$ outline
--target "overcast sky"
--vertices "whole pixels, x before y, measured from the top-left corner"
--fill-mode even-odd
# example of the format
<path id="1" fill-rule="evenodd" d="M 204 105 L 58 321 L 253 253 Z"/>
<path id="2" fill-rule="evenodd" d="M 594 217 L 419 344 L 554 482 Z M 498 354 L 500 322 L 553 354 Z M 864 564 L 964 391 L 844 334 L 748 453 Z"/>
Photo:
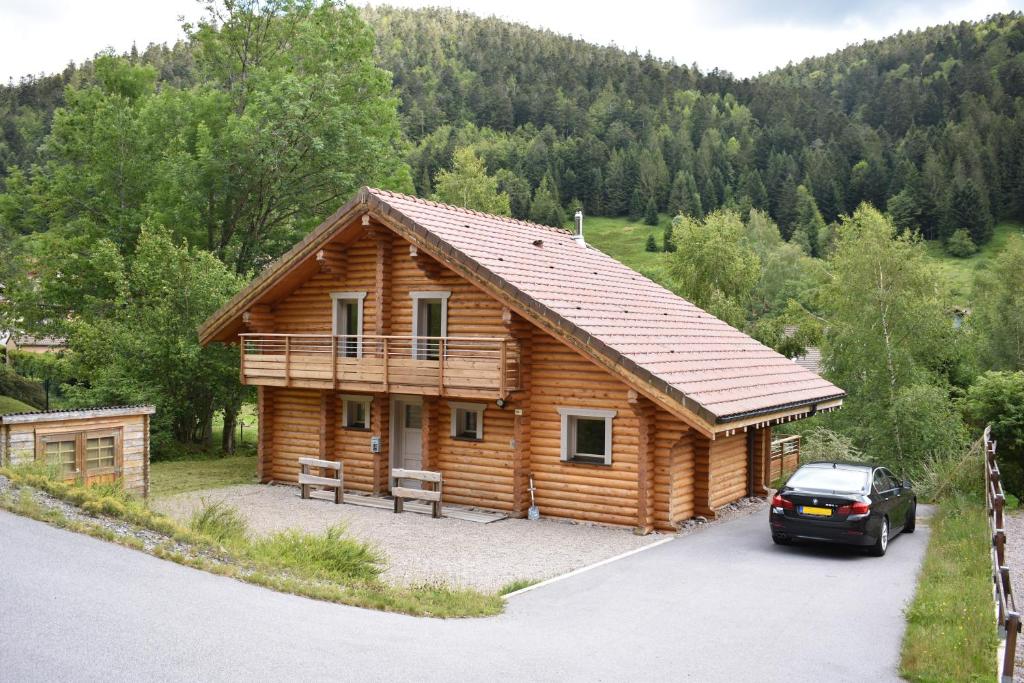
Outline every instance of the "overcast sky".
<path id="1" fill-rule="evenodd" d="M 967 19 L 980 19 L 992 13 L 1024 9 L 1024 0 L 794 0 L 786 2 L 763 0 L 678 0 L 667 2 L 644 0 L 575 3 L 546 0 L 461 0 L 424 2 L 396 0 L 390 4 L 406 6 L 442 5 L 501 17 L 604 44 L 612 44 L 688 64 L 696 62 L 704 69 L 720 67 L 740 76 L 751 76 L 808 56 L 824 54 L 865 39 L 883 37 L 896 31 Z M 151 42 L 172 42 L 182 36 L 178 17 L 196 19 L 201 13 L 197 0 L 0 0 L 0 81 L 25 75 L 59 71 L 71 60 L 79 62 L 108 47 L 125 52 L 135 41 L 141 48 Z"/>

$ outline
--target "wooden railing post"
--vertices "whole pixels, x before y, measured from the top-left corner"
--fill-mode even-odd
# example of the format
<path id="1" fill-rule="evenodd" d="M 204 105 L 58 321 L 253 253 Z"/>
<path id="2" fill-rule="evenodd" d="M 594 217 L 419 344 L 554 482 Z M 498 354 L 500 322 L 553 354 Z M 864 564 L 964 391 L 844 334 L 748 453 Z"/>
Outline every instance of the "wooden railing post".
<path id="1" fill-rule="evenodd" d="M 500 344 L 499 375 L 499 396 L 503 399 L 507 396 L 506 387 L 507 379 L 506 375 L 507 371 L 507 339 L 502 338 Z"/>
<path id="2" fill-rule="evenodd" d="M 285 336 L 285 379 L 286 385 L 290 384 L 290 336 Z"/>
<path id="3" fill-rule="evenodd" d="M 439 366 L 438 381 L 439 395 L 445 394 L 444 381 L 446 358 L 446 338 L 441 338 L 438 343 L 438 354 Z"/>
<path id="4" fill-rule="evenodd" d="M 1015 664 L 1017 635 L 1020 629 L 1020 615 L 1014 611 L 1010 611 L 1006 617 L 1005 628 L 1006 636 L 1005 647 L 1003 655 L 1002 672 L 1002 680 L 1008 682 L 1013 680 Z"/>
<path id="5" fill-rule="evenodd" d="M 338 384 L 337 369 L 337 360 L 339 349 L 338 345 L 339 337 L 332 335 L 331 338 L 331 357 L 332 379 L 332 388 L 336 389 Z"/>
<path id="6" fill-rule="evenodd" d="M 246 337 L 240 337 L 240 362 L 239 379 L 241 384 L 245 384 L 245 367 L 246 345 Z"/>

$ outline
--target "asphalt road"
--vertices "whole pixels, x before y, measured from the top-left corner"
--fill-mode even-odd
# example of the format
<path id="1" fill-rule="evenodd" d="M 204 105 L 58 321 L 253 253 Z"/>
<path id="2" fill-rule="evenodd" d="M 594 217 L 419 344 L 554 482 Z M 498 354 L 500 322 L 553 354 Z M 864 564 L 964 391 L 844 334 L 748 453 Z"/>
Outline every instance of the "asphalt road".
<path id="1" fill-rule="evenodd" d="M 929 529 L 894 538 L 885 557 L 877 559 L 834 547 L 775 547 L 770 540 L 764 513 L 735 520 L 511 598 L 504 615 L 486 619 L 442 621 L 375 612 L 286 595 L 166 562 L 147 555 L 0 511 L 0 681 L 105 680 L 418 680 L 689 680 L 700 681 L 895 680 L 905 607 L 911 598 Z"/>

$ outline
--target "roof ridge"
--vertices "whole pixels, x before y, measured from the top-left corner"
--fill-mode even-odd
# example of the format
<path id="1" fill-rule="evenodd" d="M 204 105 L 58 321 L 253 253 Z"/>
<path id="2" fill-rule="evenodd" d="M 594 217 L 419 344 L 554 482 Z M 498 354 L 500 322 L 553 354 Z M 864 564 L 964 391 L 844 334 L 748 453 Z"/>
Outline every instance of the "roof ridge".
<path id="1" fill-rule="evenodd" d="M 148 408 L 155 408 L 154 404 L 130 404 L 126 405 L 111 405 L 107 406 L 59 408 L 36 410 L 6 412 L 0 413 L 0 417 L 53 414 L 72 412 L 95 412 L 107 410 L 126 410 Z"/>
<path id="2" fill-rule="evenodd" d="M 389 196 L 394 198 L 403 199 L 442 209 L 484 217 L 508 223 L 534 228 L 539 228 L 549 231 L 555 231 L 571 237 L 573 233 L 563 228 L 541 224 L 512 217 L 493 214 L 441 202 L 395 191 L 367 186 L 367 190 L 372 194 Z"/>

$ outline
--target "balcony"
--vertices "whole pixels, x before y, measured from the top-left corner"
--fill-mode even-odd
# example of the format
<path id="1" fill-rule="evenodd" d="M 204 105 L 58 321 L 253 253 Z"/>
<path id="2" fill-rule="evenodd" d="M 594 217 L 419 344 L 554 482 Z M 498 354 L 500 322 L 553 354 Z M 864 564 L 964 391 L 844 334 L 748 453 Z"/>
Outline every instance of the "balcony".
<path id="1" fill-rule="evenodd" d="M 352 336 L 305 334 L 276 334 L 248 333 L 241 335 L 241 381 L 245 384 L 255 385 L 466 397 L 492 399 L 503 399 L 519 388 L 519 348 L 517 342 L 511 338 L 472 337 Z"/>

